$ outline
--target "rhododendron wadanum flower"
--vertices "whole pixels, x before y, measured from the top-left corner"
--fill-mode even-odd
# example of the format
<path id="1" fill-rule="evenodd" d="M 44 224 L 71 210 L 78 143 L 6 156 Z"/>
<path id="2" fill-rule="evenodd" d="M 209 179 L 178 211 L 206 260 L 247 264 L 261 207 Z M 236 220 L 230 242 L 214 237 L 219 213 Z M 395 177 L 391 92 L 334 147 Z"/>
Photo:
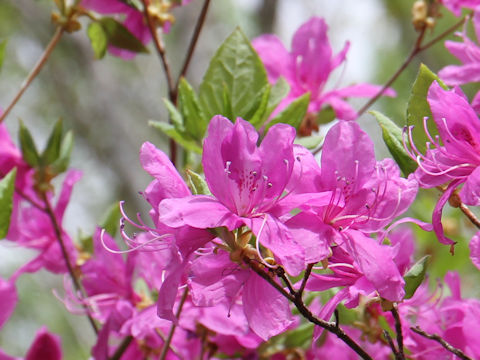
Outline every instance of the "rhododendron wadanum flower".
<path id="1" fill-rule="evenodd" d="M 334 56 L 327 37 L 327 26 L 324 20 L 318 17 L 313 17 L 296 31 L 292 40 L 292 49 L 289 53 L 276 35 L 263 35 L 253 40 L 252 44 L 262 60 L 265 66 L 269 80 L 273 85 L 280 77 L 284 77 L 290 87 L 290 91 L 287 97 L 280 103 L 275 112 L 279 112 L 295 99 L 310 91 L 310 103 L 308 109 L 308 113 L 317 113 L 325 106 L 331 106 L 335 112 L 337 119 L 352 120 L 357 117 L 357 113 L 344 99 L 350 97 L 371 97 L 377 94 L 381 87 L 369 84 L 358 84 L 328 91 L 324 89 L 330 74 L 345 61 L 349 45 L 348 41 L 340 52 Z M 396 94 L 391 90 L 386 90 L 385 95 L 392 96 Z"/>
<path id="2" fill-rule="evenodd" d="M 450 182 L 437 203 L 433 213 L 432 220 L 434 229 L 439 241 L 444 244 L 451 245 L 452 249 L 455 242 L 444 235 L 441 219 L 442 209 L 457 187 L 464 184 L 459 193 L 460 198 L 463 203 L 476 206 L 480 205 L 480 120 L 459 87 L 452 90 L 443 90 L 438 83 L 434 81 L 430 87 L 427 97 L 439 135 L 434 138 L 429 134 L 426 117 L 424 121 L 424 127 L 429 140 L 425 155 L 421 154 L 414 145 L 411 132 L 412 127 L 409 128 L 410 143 L 412 147 L 411 157 L 415 159 L 419 166 L 415 172 L 415 176 L 420 186 L 426 188 L 435 187 Z"/>
<path id="3" fill-rule="evenodd" d="M 295 129 L 287 125 L 278 124 L 271 127 L 261 144 L 257 147 L 258 133 L 252 125 L 239 117 L 234 125 L 227 119 L 221 116 L 215 116 L 211 121 L 208 128 L 208 135 L 205 140 L 202 160 L 206 181 L 213 195 L 209 196 L 201 195 L 185 197 L 181 199 L 167 199 L 161 202 L 159 207 L 160 221 L 172 227 L 187 225 L 199 228 L 210 228 L 225 227 L 231 231 L 245 225 L 253 231 L 257 239 L 257 251 L 260 243 L 272 252 L 278 264 L 282 265 L 291 275 L 298 275 L 305 267 L 305 249 L 293 239 L 288 229 L 279 218 L 305 201 L 308 196 L 299 196 L 292 194 L 282 196 L 286 186 L 290 179 L 294 165 L 293 141 L 295 137 Z M 327 203 L 331 193 L 316 194 L 317 201 Z"/>

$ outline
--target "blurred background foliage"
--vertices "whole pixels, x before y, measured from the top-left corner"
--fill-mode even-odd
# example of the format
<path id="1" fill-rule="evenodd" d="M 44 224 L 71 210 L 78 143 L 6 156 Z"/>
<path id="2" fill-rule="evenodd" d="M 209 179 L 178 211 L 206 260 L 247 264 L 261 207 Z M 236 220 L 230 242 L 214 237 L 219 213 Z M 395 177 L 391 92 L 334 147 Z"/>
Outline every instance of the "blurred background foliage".
<path id="1" fill-rule="evenodd" d="M 72 157 L 72 167 L 82 170 L 85 176 L 75 189 L 64 223 L 71 235 L 90 234 L 110 204 L 121 199 L 126 201 L 128 212 L 147 211 L 145 204 L 138 192 L 147 186 L 149 179 L 140 166 L 138 156 L 139 145 L 148 140 L 167 151 L 167 139 L 147 126 L 150 119 L 168 121 L 162 100 L 167 94 L 161 63 L 151 45 L 150 54 L 137 56 L 133 61 L 127 61 L 108 55 L 100 61 L 96 60 L 85 33 L 85 22 L 81 31 L 64 36 L 45 67 L 6 120 L 7 126 L 16 137 L 20 117 L 26 123 L 38 143 L 43 144 L 51 128 L 59 117 L 63 119 L 65 127 L 74 131 L 76 143 Z M 237 25 L 251 38 L 272 31 L 280 36 L 288 48 L 293 32 L 312 15 L 324 17 L 330 27 L 329 35 L 334 51 L 339 51 L 347 39 L 352 42 L 346 67 L 336 72 L 332 84 L 339 82 L 343 85 L 359 82 L 384 83 L 404 61 L 417 36 L 410 19 L 413 0 L 400 1 L 384 0 L 338 0 L 216 0 L 211 3 L 210 10 L 187 76 L 193 87 L 198 85 L 215 50 Z M 0 333 L 0 347 L 10 354 L 20 356 L 24 354 L 39 327 L 44 324 L 53 332 L 61 334 L 66 360 L 86 359 L 94 337 L 84 317 L 71 315 L 49 289 L 56 289 L 59 298 L 63 297 L 62 279 L 42 271 L 36 274 L 22 276 L 18 283 L 20 302 L 13 316 Z M 0 40 L 8 39 L 4 65 L 0 77 L 0 105 L 6 108 L 55 31 L 50 19 L 53 0 L 1 0 L 0 5 Z M 428 273 L 433 284 L 449 270 L 458 270 L 463 275 L 465 295 L 480 297 L 478 272 L 468 258 L 468 242 L 475 230 L 457 209 L 446 209 L 444 217 L 446 233 L 458 242 L 454 258 L 449 254 L 448 247 L 438 244 L 433 235 L 414 229 L 418 239 L 418 258 L 427 253 L 432 255 Z M 417 57 L 393 85 L 399 96 L 392 99 L 382 99 L 373 106 L 403 126 L 405 122 L 405 112 L 410 90 L 421 62 L 426 63 L 434 72 L 457 60 L 444 49 L 442 41 Z M 165 36 L 167 54 L 175 76 L 179 71 L 202 1 L 194 0 L 188 6 L 175 9 L 176 22 L 170 34 Z M 8 277 L 34 254 L 5 242 L 0 242 L 0 277 Z M 411 212 L 412 216 L 428 221 L 440 193 L 434 189 L 421 192 Z M 379 128 L 371 115 L 366 114 L 358 121 L 375 139 L 379 159 L 389 155 L 382 143 Z M 457 20 L 442 9 L 443 16 L 429 37 L 442 32 Z M 465 88 L 470 98 L 478 88 L 470 86 Z M 358 99 L 354 104 L 358 109 L 365 103 Z"/>

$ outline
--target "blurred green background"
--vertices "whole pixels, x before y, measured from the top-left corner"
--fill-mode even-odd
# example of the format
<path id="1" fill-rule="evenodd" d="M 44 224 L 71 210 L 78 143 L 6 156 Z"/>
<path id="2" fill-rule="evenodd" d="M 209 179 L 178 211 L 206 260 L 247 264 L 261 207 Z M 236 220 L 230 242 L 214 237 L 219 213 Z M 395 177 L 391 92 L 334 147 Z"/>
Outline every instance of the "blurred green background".
<path id="1" fill-rule="evenodd" d="M 44 69 L 5 121 L 15 137 L 20 117 L 31 130 L 37 142 L 42 144 L 54 123 L 59 117 L 63 118 L 66 127 L 74 130 L 76 143 L 72 157 L 72 167 L 82 170 L 85 176 L 75 189 L 73 198 L 66 214 L 64 225 L 72 236 L 92 233 L 95 225 L 112 202 L 126 200 L 128 212 L 147 211 L 147 207 L 138 192 L 144 189 L 150 180 L 138 163 L 138 151 L 142 143 L 148 140 L 167 151 L 167 139 L 147 126 L 150 119 L 168 121 L 162 100 L 167 93 L 161 65 L 152 45 L 150 55 L 140 55 L 130 62 L 108 55 L 100 61 L 95 59 L 82 24 L 82 31 L 64 36 Z M 410 11 L 413 1 L 371 0 L 314 0 L 213 0 L 187 78 L 194 86 L 198 85 L 214 51 L 236 26 L 240 26 L 250 38 L 272 32 L 280 35 L 288 49 L 293 32 L 313 15 L 324 17 L 330 27 L 329 36 L 334 51 L 339 51 L 347 40 L 352 41 L 346 67 L 336 72 L 328 85 L 346 85 L 357 82 L 384 83 L 405 59 L 417 36 L 410 22 Z M 69 314 L 50 289 L 56 289 L 59 297 L 63 297 L 62 278 L 42 271 L 36 274 L 22 276 L 18 282 L 20 302 L 13 316 L 0 332 L 0 348 L 12 355 L 23 356 L 38 328 L 44 323 L 53 332 L 61 335 L 66 360 L 86 359 L 95 338 L 84 317 Z M 54 32 L 50 19 L 53 4 L 52 0 L 1 0 L 0 5 L 0 40 L 8 39 L 4 65 L 0 77 L 0 106 L 6 107 L 33 66 Z M 416 231 L 419 241 L 418 258 L 425 253 L 432 254 L 431 279 L 441 277 L 449 270 L 459 270 L 464 278 L 465 295 L 480 297 L 478 270 L 473 267 L 468 258 L 468 241 L 475 230 L 456 209 L 446 209 L 447 233 L 458 241 L 455 257 L 451 257 L 446 246 L 440 246 L 432 235 Z M 455 61 L 440 42 L 414 60 L 393 86 L 399 96 L 393 99 L 382 99 L 373 106 L 403 126 L 409 93 L 420 63 L 424 61 L 434 72 Z M 188 6 L 175 9 L 176 22 L 171 33 L 165 36 L 167 54 L 175 76 L 179 71 L 195 22 L 203 2 L 194 0 Z M 6 278 L 35 254 L 2 240 L 0 244 L 0 276 Z M 427 222 L 439 193 L 435 190 L 421 192 L 411 214 Z M 367 114 L 358 121 L 375 138 L 379 159 L 388 155 L 373 117 Z M 427 37 L 440 33 L 456 21 L 452 14 L 444 13 L 433 33 L 428 32 Z M 467 93 L 471 98 L 476 86 L 466 86 Z M 364 103 L 364 99 L 351 102 L 359 109 Z"/>

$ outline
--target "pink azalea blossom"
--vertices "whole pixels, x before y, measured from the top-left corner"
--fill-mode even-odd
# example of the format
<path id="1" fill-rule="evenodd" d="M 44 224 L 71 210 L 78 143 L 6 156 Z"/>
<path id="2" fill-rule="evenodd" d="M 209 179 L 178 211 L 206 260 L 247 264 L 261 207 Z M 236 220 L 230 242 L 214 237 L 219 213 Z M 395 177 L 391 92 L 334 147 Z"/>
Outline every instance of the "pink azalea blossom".
<path id="1" fill-rule="evenodd" d="M 419 166 L 415 173 L 415 177 L 421 187 L 428 188 L 450 183 L 434 209 L 432 221 L 436 235 L 441 243 L 454 246 L 454 242 L 444 235 L 441 223 L 441 215 L 444 206 L 456 188 L 463 184 L 459 194 L 463 203 L 476 206 L 480 205 L 480 120 L 459 87 L 449 91 L 441 88 L 435 81 L 430 87 L 427 97 L 439 135 L 434 138 L 429 134 L 425 119 L 425 129 L 430 141 L 427 145 L 426 155 L 421 154 L 414 146 L 411 155 L 417 162 Z"/>
<path id="2" fill-rule="evenodd" d="M 248 268 L 243 268 L 231 261 L 228 253 L 224 251 L 198 257 L 192 264 L 189 284 L 191 289 L 192 299 L 196 306 L 217 306 L 223 303 L 223 318 L 230 316 L 230 309 L 240 302 L 244 320 L 240 323 L 243 328 L 239 334 L 245 334 L 249 331 L 245 326 L 247 322 L 250 328 L 260 337 L 265 340 L 285 330 L 292 322 L 292 317 L 288 301 L 275 289 L 266 283 L 263 279 Z M 220 311 L 221 307 L 216 310 Z"/>
<path id="3" fill-rule="evenodd" d="M 461 11 L 462 7 L 464 8 L 475 9 L 479 4 L 478 0 L 440 0 L 441 3 L 450 11 L 457 16 L 457 17 L 461 15 Z"/>
<path id="4" fill-rule="evenodd" d="M 24 358 L 13 357 L 5 354 L 0 350 L 0 360 L 62 360 L 62 353 L 61 349 L 60 340 L 57 335 L 53 335 L 43 326 L 37 333 L 33 341 L 33 342 Z"/>
<path id="5" fill-rule="evenodd" d="M 476 232 L 478 233 L 474 235 L 469 244 L 470 254 L 470 258 L 473 264 L 480 270 L 480 232 Z"/>
<path id="6" fill-rule="evenodd" d="M 441 79 L 448 85 L 460 85 L 480 81 L 480 46 L 478 45 L 478 41 L 480 38 L 480 6 L 474 11 L 473 21 L 475 32 L 477 37 L 477 43 L 475 43 L 466 36 L 466 26 L 463 32 L 458 35 L 462 38 L 463 43 L 451 41 L 445 41 L 445 47 L 464 64 L 461 65 L 449 65 L 440 70 L 438 74 Z M 472 101 L 472 106 L 477 113 L 480 114 L 480 93 L 479 91 Z M 479 5 L 478 0 L 475 4 Z"/>
<path id="7" fill-rule="evenodd" d="M 239 118 L 234 125 L 223 116 L 215 116 L 209 124 L 208 135 L 205 141 L 202 161 L 207 183 L 213 196 L 200 195 L 174 199 L 166 199 L 160 203 L 160 220 L 171 227 L 187 225 L 198 228 L 210 228 L 225 227 L 232 231 L 245 225 L 256 235 L 258 243 L 272 251 L 277 262 L 285 267 L 290 274 L 299 274 L 305 267 L 305 255 L 304 248 L 294 241 L 289 231 L 279 218 L 304 201 L 307 196 L 302 198 L 293 194 L 282 196 L 286 186 L 290 180 L 294 165 L 293 141 L 295 137 L 295 130 L 288 125 L 278 124 L 273 126 L 257 148 L 258 133 L 251 124 Z M 327 203 L 330 194 L 317 194 L 318 202 Z"/>
<path id="8" fill-rule="evenodd" d="M 302 151 L 297 152 L 301 162 L 294 172 L 306 183 L 300 181 L 292 190 L 296 192 L 312 192 L 312 187 L 320 192 L 329 190 L 333 193 L 328 204 L 322 205 L 314 204 L 314 198 L 299 206 L 303 212 L 285 222 L 297 241 L 310 244 L 309 252 L 320 251 L 324 259 L 329 257 L 333 249 L 333 253 L 343 252 L 349 255 L 349 260 L 344 259 L 339 263 L 349 263 L 352 271 L 346 283 L 343 277 L 337 286 L 354 285 L 358 279 L 362 281 L 361 288 L 364 293 L 368 294 L 375 290 L 383 297 L 392 301 L 400 301 L 404 295 L 404 282 L 394 261 L 395 252 L 390 246 L 382 245 L 367 234 L 379 231 L 406 210 L 414 200 L 418 187 L 414 180 L 401 178 L 398 167 L 390 158 L 380 162 L 376 161 L 372 142 L 356 123 L 341 121 L 330 129 L 326 136 L 323 149 L 320 169 L 312 156 Z M 347 296 L 347 289 L 336 297 L 337 303 Z M 341 153 L 342 161 L 337 160 Z M 341 248 L 334 251 L 336 245 Z M 331 313 L 335 307 L 325 313 Z"/>
<path id="9" fill-rule="evenodd" d="M 146 45 L 152 38 L 150 30 L 144 16 L 143 12 L 132 6 L 127 5 L 126 2 L 118 0 L 82 0 L 81 4 L 84 8 L 106 15 L 124 16 L 123 24 L 139 41 Z M 127 60 L 131 59 L 136 55 L 133 52 L 123 49 L 118 48 L 113 46 L 109 46 L 109 50 L 113 55 L 121 57 Z M 192 0 L 185 0 L 177 1 L 176 0 L 163 2 L 173 6 L 181 5 L 180 6 L 188 4 Z M 163 32 L 168 33 L 172 24 L 168 20 L 163 27 Z"/>
<path id="10" fill-rule="evenodd" d="M 14 310 L 18 301 L 18 297 L 14 282 L 12 281 L 4 280 L 0 277 L 0 330 L 9 318 Z"/>
<path id="11" fill-rule="evenodd" d="M 280 77 L 284 77 L 290 86 L 290 91 L 287 97 L 280 103 L 275 112 L 279 112 L 295 99 L 308 92 L 310 93 L 310 101 L 308 112 L 317 113 L 328 105 L 332 107 L 338 119 L 351 120 L 357 118 L 357 113 L 344 99 L 351 97 L 372 97 L 380 90 L 379 86 L 368 84 L 358 84 L 328 91 L 325 88 L 328 79 L 333 71 L 345 61 L 349 46 L 348 42 L 338 54 L 334 55 L 327 37 L 328 28 L 323 18 L 313 17 L 296 31 L 292 40 L 292 49 L 289 53 L 279 39 L 274 35 L 263 35 L 253 40 L 252 44 L 258 53 L 266 68 L 269 80 L 273 85 Z M 391 89 L 384 94 L 391 96 L 396 95 Z"/>

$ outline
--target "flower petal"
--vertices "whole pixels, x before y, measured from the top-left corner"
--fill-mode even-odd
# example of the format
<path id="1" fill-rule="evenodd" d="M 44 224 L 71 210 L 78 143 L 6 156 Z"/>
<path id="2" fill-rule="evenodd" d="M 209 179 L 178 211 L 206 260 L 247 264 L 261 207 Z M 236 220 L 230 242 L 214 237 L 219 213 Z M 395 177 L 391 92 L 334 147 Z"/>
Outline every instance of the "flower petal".
<path id="1" fill-rule="evenodd" d="M 243 299 L 244 311 L 251 329 L 259 336 L 265 340 L 282 332 L 292 323 L 292 316 L 288 300 L 281 295 L 274 287 L 266 283 L 265 280 L 256 274 L 252 273 L 246 282 L 244 288 Z"/>

